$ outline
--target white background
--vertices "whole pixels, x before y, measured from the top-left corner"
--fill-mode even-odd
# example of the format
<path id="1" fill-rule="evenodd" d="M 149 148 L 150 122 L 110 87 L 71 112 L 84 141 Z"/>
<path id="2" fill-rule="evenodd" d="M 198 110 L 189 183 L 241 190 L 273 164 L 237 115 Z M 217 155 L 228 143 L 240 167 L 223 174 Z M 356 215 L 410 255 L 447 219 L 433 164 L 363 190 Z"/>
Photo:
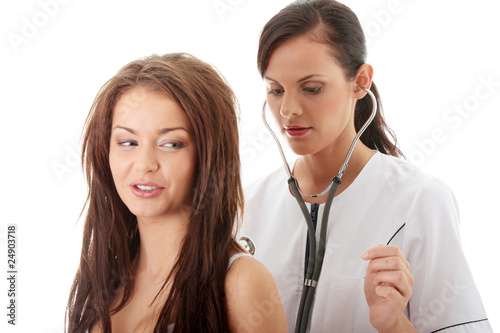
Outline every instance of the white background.
<path id="1" fill-rule="evenodd" d="M 100 86 L 127 62 L 153 53 L 188 52 L 217 67 L 231 84 L 241 103 L 241 141 L 244 183 L 246 184 L 281 164 L 276 150 L 260 122 L 260 110 L 264 97 L 264 88 L 256 69 L 256 55 L 259 32 L 267 20 L 290 1 L 286 0 L 258 0 L 124 1 L 2 1 L 0 5 L 1 46 L 0 57 L 1 74 L 0 167 L 3 191 L 0 202 L 0 264 L 3 272 L 0 279 L 0 328 L 1 332 L 61 332 L 68 292 L 78 265 L 82 222 L 77 223 L 86 195 L 86 188 L 78 160 L 81 132 L 86 115 Z M 500 332 L 500 318 L 498 273 L 500 184 L 497 136 L 498 132 L 500 95 L 499 3 L 495 0 L 458 1 L 404 0 L 344 1 L 358 14 L 369 40 L 369 61 L 375 68 L 375 80 L 381 93 L 387 121 L 394 130 L 408 159 L 426 172 L 444 180 L 455 191 L 460 207 L 463 245 L 494 329 Z M 6 236 L 7 224 L 17 224 L 18 264 L 17 327 L 7 326 Z M 436 130 L 440 133 L 437 140 L 431 141 Z M 485 86 L 484 80 L 494 82 Z"/>

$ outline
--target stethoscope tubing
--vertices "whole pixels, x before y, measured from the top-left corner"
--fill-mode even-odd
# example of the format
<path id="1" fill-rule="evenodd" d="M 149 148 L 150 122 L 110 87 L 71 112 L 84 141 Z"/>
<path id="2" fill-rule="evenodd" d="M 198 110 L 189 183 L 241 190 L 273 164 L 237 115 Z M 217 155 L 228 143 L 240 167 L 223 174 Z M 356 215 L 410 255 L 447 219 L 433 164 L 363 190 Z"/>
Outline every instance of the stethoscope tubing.
<path id="1" fill-rule="evenodd" d="M 313 260 L 309 261 L 307 272 L 302 295 L 299 305 L 299 309 L 296 324 L 295 332 L 305 332 L 307 328 L 308 319 L 314 296 L 316 285 L 320 275 L 326 250 L 326 241 L 328 218 L 331 206 L 335 195 L 341 183 L 341 178 L 335 177 L 326 201 L 320 229 L 320 234 L 317 255 L 315 251 L 312 255 Z M 306 212 L 302 211 L 305 218 L 307 213 L 307 220 L 311 220 L 311 223 L 307 223 L 310 242 L 314 239 L 315 243 L 315 232 L 311 217 L 306 207 Z M 291 190 L 296 198 L 301 197 L 294 181 L 289 182 L 297 191 Z M 302 200 L 296 200 L 300 204 Z"/>
<path id="2" fill-rule="evenodd" d="M 278 147 L 288 178 L 288 184 L 298 204 L 305 219 L 308 230 L 309 240 L 309 255 L 314 260 L 308 260 L 308 266 L 304 283 L 303 291 L 299 305 L 295 329 L 295 333 L 299 333 L 306 332 L 315 291 L 316 285 L 320 275 L 326 250 L 326 240 L 328 221 L 333 200 L 338 189 L 342 182 L 342 176 L 346 171 L 348 163 L 356 144 L 363 133 L 373 120 L 377 111 L 377 102 L 373 93 L 368 88 L 360 87 L 368 93 L 372 100 L 372 113 L 355 137 L 343 163 L 337 175 L 332 180 L 326 189 L 318 194 L 310 195 L 301 192 L 299 188 L 296 180 L 293 176 L 279 141 L 266 120 L 265 113 L 266 102 L 263 103 L 262 116 L 265 125 L 275 141 Z M 316 243 L 315 229 L 310 215 L 301 194 L 311 197 L 318 197 L 323 195 L 329 191 L 325 205 L 320 228 L 319 244 Z M 318 246 L 318 252 L 315 251 Z"/>

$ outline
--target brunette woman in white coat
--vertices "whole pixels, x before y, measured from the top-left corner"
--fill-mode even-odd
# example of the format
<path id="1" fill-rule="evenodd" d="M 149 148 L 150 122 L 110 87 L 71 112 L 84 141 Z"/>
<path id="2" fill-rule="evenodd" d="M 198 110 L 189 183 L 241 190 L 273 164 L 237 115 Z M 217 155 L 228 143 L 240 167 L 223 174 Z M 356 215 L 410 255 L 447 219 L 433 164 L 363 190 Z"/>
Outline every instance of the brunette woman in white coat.
<path id="1" fill-rule="evenodd" d="M 452 191 L 438 179 L 423 173 L 406 162 L 383 118 L 379 94 L 372 80 L 374 68 L 366 62 L 367 53 L 363 31 L 355 14 L 343 4 L 330 0 L 294 2 L 275 15 L 264 27 L 259 42 L 258 67 L 266 87 L 267 105 L 288 145 L 300 157 L 289 167 L 303 194 L 321 193 L 337 174 L 357 133 L 372 112 L 372 102 L 365 89 L 370 89 L 379 104 L 376 116 L 355 147 L 330 211 L 323 267 L 317 283 L 308 326 L 309 332 L 492 332 L 460 243 L 457 205 Z M 308 246 L 310 240 L 303 215 L 287 184 L 287 176 L 281 167 L 245 190 L 245 221 L 243 234 L 253 239 L 256 247 L 255 257 L 266 265 L 275 278 L 286 314 L 289 332 L 293 332 L 303 288 L 305 271 L 309 261 Z M 328 192 L 315 198 L 302 194 L 314 223 L 322 218 Z"/>

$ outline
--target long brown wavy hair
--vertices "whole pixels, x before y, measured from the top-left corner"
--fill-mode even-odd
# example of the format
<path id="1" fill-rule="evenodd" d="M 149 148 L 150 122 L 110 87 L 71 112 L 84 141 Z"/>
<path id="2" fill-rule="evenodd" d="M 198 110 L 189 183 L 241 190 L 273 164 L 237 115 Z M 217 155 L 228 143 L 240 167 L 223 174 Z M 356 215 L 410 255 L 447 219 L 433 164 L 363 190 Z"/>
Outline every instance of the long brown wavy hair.
<path id="1" fill-rule="evenodd" d="M 306 36 L 312 40 L 329 46 L 332 55 L 337 62 L 342 67 L 347 78 L 354 79 L 358 70 L 366 61 L 367 53 L 365 37 L 358 18 L 350 8 L 334 0 L 298 0 L 290 4 L 269 20 L 261 32 L 257 60 L 258 70 L 263 78 L 270 58 L 274 50 L 289 40 L 302 36 Z M 378 104 L 377 114 L 370 125 L 359 139 L 368 147 L 393 156 L 404 156 L 397 146 L 397 140 L 395 135 L 387 125 L 383 116 L 382 105 L 376 85 L 372 82 L 371 90 L 375 96 Z M 356 103 L 354 123 L 357 132 L 369 117 L 372 111 L 371 99 L 368 95 Z M 387 135 L 391 136 L 392 140 Z"/>
<path id="2" fill-rule="evenodd" d="M 228 325 L 224 284 L 231 247 L 238 246 L 233 236 L 242 213 L 243 197 L 240 176 L 240 164 L 238 146 L 238 104 L 232 91 L 224 79 L 213 67 L 188 54 L 176 53 L 162 56 L 155 55 L 134 61 L 124 67 L 102 87 L 94 101 L 85 124 L 82 159 L 89 189 L 86 205 L 87 211 L 85 221 L 80 264 L 72 286 L 66 312 L 66 332 L 85 332 L 99 321 L 105 333 L 111 333 L 110 315 L 120 310 L 132 296 L 134 281 L 132 262 L 138 252 L 140 241 L 136 218 L 121 200 L 114 185 L 109 163 L 110 136 L 113 110 L 120 97 L 131 88 L 141 86 L 168 94 L 173 97 L 185 112 L 193 128 L 197 151 L 197 172 L 190 212 L 190 223 L 177 260 L 163 287 L 169 282 L 171 289 L 155 326 L 154 332 L 166 332 L 168 323 L 175 323 L 174 332 L 219 332 L 228 331 Z M 114 309 L 110 308 L 119 287 L 124 289 L 122 298 Z"/>

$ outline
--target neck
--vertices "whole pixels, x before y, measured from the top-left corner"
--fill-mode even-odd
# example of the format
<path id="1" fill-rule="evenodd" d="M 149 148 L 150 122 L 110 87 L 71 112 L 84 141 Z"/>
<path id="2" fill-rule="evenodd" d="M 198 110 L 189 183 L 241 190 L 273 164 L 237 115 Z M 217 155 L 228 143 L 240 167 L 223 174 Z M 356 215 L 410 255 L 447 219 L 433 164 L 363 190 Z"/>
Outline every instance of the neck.
<path id="1" fill-rule="evenodd" d="M 325 190 L 332 180 L 338 173 L 345 159 L 350 147 L 351 143 L 347 143 L 329 147 L 321 151 L 311 155 L 303 156 L 298 159 L 294 169 L 294 174 L 303 193 L 311 194 L 316 194 Z M 347 169 L 342 177 L 342 183 L 337 191 L 336 196 L 344 191 L 355 179 L 372 156 L 374 152 L 358 141 L 349 161 Z M 304 201 L 314 203 L 325 203 L 328 193 L 320 197 L 316 198 L 307 197 L 303 195 Z"/>
<path id="2" fill-rule="evenodd" d="M 149 218 L 138 218 L 138 225 L 140 236 L 140 248 L 134 264 L 137 277 L 152 280 L 162 281 L 167 277 L 177 258 L 185 236 L 187 231 L 187 225 L 189 222 L 189 217 L 179 212 L 178 214 L 164 218 L 153 219 Z"/>

